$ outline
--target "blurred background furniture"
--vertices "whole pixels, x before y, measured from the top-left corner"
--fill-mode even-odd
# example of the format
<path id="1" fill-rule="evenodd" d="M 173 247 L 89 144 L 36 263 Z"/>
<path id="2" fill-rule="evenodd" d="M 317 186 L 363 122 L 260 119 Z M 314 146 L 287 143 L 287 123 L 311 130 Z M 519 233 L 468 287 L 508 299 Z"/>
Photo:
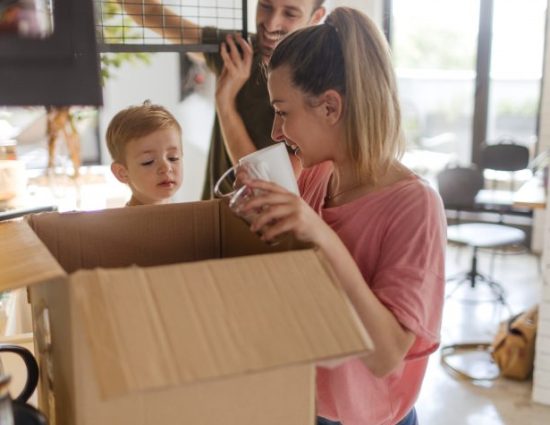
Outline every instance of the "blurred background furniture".
<path id="1" fill-rule="evenodd" d="M 45 212 L 56 211 L 57 207 L 53 205 L 45 205 L 41 206 L 32 206 L 20 208 L 0 208 L 0 221 L 12 219 L 22 217 L 28 214 L 32 214 L 36 213 Z"/>
<path id="2" fill-rule="evenodd" d="M 44 2 L 44 7 L 37 8 L 29 6 L 25 13 L 17 13 L 18 25 L 11 31 L 3 31 L 0 41 L 0 50 L 2 54 L 2 65 L 0 69 L 0 105 L 20 106 L 43 105 L 103 105 L 103 95 L 99 71 L 99 59 L 95 29 L 94 8 L 93 2 L 89 0 L 57 0 Z M 50 23 L 37 31 L 28 32 L 29 25 L 24 18 L 37 14 L 35 21 Z"/>
<path id="3" fill-rule="evenodd" d="M 521 208 L 514 205 L 514 193 L 519 187 L 516 176 L 517 172 L 522 171 L 528 172 L 530 155 L 529 150 L 526 146 L 516 143 L 512 140 L 505 139 L 495 144 L 485 144 L 482 149 L 481 156 L 481 167 L 483 171 L 483 176 L 485 180 L 484 188 L 479 191 L 475 199 L 476 203 L 485 210 L 499 213 L 499 222 L 504 223 L 504 214 L 509 214 L 530 215 L 532 211 L 528 208 Z"/>
<path id="4" fill-rule="evenodd" d="M 523 230 L 507 225 L 482 222 L 462 222 L 460 215 L 461 211 L 476 211 L 476 197 L 479 191 L 483 188 L 484 180 L 482 172 L 473 167 L 455 167 L 445 169 L 438 174 L 437 179 L 438 189 L 446 210 L 455 210 L 455 224 L 449 224 L 447 230 L 447 238 L 449 242 L 470 247 L 471 251 L 470 269 L 448 278 L 447 282 L 455 282 L 455 286 L 448 296 L 452 295 L 456 290 L 464 284 L 469 284 L 472 289 L 479 283 L 487 285 L 494 296 L 494 300 L 506 305 L 504 288 L 489 275 L 485 275 L 478 270 L 478 250 L 483 249 L 493 249 L 511 245 L 520 245 L 524 243 L 526 236 Z"/>

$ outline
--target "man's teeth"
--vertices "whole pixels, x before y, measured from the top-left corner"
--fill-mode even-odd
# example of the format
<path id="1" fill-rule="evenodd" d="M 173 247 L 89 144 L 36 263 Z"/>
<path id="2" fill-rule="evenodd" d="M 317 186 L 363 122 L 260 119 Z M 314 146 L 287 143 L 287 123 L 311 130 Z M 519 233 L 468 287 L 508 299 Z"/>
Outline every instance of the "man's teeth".
<path id="1" fill-rule="evenodd" d="M 264 32 L 264 34 L 265 38 L 269 41 L 275 42 L 280 40 L 281 39 L 281 35 L 280 33 L 272 34 L 271 35 L 267 33 Z"/>

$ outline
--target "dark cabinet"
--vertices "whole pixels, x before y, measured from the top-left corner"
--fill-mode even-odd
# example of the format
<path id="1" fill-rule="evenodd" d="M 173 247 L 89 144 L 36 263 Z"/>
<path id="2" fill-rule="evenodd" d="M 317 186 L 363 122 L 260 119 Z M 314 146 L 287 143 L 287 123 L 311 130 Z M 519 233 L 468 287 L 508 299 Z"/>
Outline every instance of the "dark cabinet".
<path id="1" fill-rule="evenodd" d="M 52 0 L 52 34 L 42 38 L 7 32 L 0 32 L 0 106 L 49 105 L 102 105 L 99 60 L 94 24 L 94 12 L 92 0 Z"/>

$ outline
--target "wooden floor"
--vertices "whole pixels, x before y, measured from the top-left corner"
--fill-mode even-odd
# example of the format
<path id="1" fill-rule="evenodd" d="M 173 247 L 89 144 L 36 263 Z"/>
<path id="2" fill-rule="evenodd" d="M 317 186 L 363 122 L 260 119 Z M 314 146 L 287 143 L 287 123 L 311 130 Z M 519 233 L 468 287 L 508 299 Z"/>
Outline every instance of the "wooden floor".
<path id="1" fill-rule="evenodd" d="M 468 381 L 462 381 L 450 376 L 440 365 L 440 352 L 432 354 L 427 374 L 417 406 L 420 425 L 550 425 L 550 406 L 544 406 L 531 401 L 531 390 L 532 382 L 518 382 L 502 379 L 474 384 Z M 468 285 L 464 285 L 445 302 L 442 332 L 442 345 L 468 341 L 491 341 L 500 320 L 509 316 L 509 312 L 497 303 L 490 302 L 472 303 L 464 300 L 478 299 L 485 297 L 490 298 L 491 294 L 486 287 L 480 286 L 472 290 Z M 506 291 L 506 299 L 515 314 L 532 305 L 539 299 L 542 283 L 538 257 L 528 253 L 518 254 L 497 255 L 494 260 L 494 279 L 502 284 Z M 469 268 L 470 251 L 466 248 L 449 247 L 447 254 L 447 276 Z M 491 268 L 491 253 L 480 253 L 479 269 L 487 274 Z M 476 364 L 479 372 L 490 371 L 491 365 L 488 358 L 479 357 Z M 450 293 L 452 286 L 449 282 L 447 289 Z"/>

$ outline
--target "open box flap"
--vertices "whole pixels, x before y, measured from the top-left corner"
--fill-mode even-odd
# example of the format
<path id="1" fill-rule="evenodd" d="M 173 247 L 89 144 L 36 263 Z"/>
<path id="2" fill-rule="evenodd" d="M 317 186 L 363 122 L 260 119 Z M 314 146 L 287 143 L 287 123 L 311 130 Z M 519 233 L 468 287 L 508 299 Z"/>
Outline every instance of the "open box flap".
<path id="1" fill-rule="evenodd" d="M 229 209 L 223 200 L 164 205 L 154 205 L 86 212 L 44 213 L 29 216 L 28 221 L 32 229 L 67 273 L 71 273 L 81 269 L 126 267 L 131 265 L 153 266 L 217 258 L 283 251 L 307 247 L 288 237 L 275 247 L 268 246 L 249 230 L 248 226 Z"/>
<path id="2" fill-rule="evenodd" d="M 142 266 L 151 266 L 214 258 L 219 257 L 219 208 L 216 201 L 163 205 L 155 205 L 87 212 L 57 213 L 47 213 L 30 216 L 29 221 L 33 229 L 68 274 L 80 269 L 123 267 L 135 264 Z"/>
<path id="3" fill-rule="evenodd" d="M 321 259 L 313 250 L 299 251 L 149 268 L 79 271 L 72 276 L 70 288 L 76 301 L 77 313 L 84 321 L 102 394 L 107 398 L 136 391 L 155 389 L 285 366 L 364 353 L 372 348 L 371 342 L 340 289 L 332 280 Z"/>
<path id="4" fill-rule="evenodd" d="M 0 292 L 43 282 L 66 275 L 62 268 L 25 221 L 15 220 L 0 223 Z"/>

